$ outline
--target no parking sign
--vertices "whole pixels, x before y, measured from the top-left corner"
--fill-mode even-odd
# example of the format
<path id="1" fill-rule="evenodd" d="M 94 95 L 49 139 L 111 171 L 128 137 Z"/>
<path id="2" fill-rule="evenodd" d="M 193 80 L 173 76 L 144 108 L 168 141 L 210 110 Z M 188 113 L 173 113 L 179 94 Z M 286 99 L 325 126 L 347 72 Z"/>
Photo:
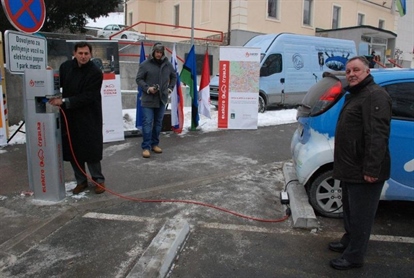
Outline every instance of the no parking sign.
<path id="1" fill-rule="evenodd" d="M 4 10 L 11 24 L 17 29 L 23 32 L 28 33 L 34 33 L 40 30 L 44 24 L 46 12 L 45 11 L 45 5 L 44 0 L 1 0 Z"/>

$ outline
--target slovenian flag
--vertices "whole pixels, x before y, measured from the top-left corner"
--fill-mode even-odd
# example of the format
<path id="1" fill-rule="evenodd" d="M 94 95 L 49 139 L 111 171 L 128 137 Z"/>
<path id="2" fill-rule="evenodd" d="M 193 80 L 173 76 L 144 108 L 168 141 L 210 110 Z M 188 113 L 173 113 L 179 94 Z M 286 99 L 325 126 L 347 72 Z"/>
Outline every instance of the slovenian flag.
<path id="1" fill-rule="evenodd" d="M 138 85 L 137 103 L 136 106 L 136 128 L 140 130 L 142 130 L 143 113 L 141 104 L 142 90 Z M 145 51 L 143 42 L 141 42 L 140 59 L 140 65 L 146 59 L 145 55 Z"/>
<path id="2" fill-rule="evenodd" d="M 181 81 L 190 87 L 190 95 L 192 99 L 191 120 L 191 130 L 195 130 L 198 126 L 199 122 L 198 107 L 198 98 L 197 83 L 196 62 L 194 48 L 194 44 L 191 49 L 183 66 L 183 68 L 180 74 Z"/>
<path id="3" fill-rule="evenodd" d="M 184 116 L 183 109 L 184 101 L 182 93 L 180 77 L 178 70 L 178 63 L 176 53 L 176 45 L 174 44 L 173 50 L 171 58 L 171 63 L 175 70 L 177 78 L 176 84 L 171 95 L 171 118 L 172 130 L 176 133 L 181 133 L 183 128 Z"/>
<path id="4" fill-rule="evenodd" d="M 199 113 L 211 119 L 210 108 L 210 89 L 209 85 L 210 81 L 210 69 L 208 53 L 208 49 L 207 49 L 205 54 L 204 59 L 201 77 L 200 84 L 199 89 L 200 87 L 198 104 L 199 106 Z"/>
<path id="5" fill-rule="evenodd" d="M 399 13 L 401 17 L 405 15 L 406 13 L 406 1 L 404 0 L 396 0 L 396 5 Z"/>

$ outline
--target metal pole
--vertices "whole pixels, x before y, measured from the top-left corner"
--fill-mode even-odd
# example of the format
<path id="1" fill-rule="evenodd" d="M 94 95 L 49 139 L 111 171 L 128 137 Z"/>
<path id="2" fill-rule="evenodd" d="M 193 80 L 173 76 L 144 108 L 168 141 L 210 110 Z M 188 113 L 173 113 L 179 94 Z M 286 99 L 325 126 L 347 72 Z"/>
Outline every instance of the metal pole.
<path id="1" fill-rule="evenodd" d="M 192 8 L 191 23 L 191 45 L 195 44 L 194 43 L 194 6 L 195 0 L 192 0 Z"/>

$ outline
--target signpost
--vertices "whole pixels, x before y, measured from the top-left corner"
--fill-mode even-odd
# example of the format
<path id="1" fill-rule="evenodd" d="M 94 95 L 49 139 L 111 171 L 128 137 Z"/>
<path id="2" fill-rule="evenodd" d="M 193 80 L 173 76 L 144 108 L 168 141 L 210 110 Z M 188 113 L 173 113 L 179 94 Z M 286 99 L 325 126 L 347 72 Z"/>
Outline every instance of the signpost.
<path id="1" fill-rule="evenodd" d="M 47 43 L 46 38 L 38 36 L 25 34 L 13 31 L 7 30 L 5 33 L 5 39 L 6 61 L 7 66 L 8 70 L 12 73 L 23 74 L 26 69 L 34 69 L 45 70 L 47 67 Z"/>
<path id="2" fill-rule="evenodd" d="M 1 0 L 4 10 L 11 24 L 17 29 L 23 32 L 28 33 L 34 33 L 39 31 L 42 27 L 44 23 L 46 14 L 44 0 Z"/>

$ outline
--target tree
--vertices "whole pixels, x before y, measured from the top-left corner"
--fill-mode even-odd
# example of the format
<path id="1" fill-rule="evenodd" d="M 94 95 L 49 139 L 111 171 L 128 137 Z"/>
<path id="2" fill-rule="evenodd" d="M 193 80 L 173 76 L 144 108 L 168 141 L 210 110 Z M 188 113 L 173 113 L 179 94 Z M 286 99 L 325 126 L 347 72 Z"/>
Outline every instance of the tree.
<path id="1" fill-rule="evenodd" d="M 46 19 L 40 31 L 47 32 L 51 32 L 61 30 L 68 30 L 72 33 L 80 32 L 83 33 L 87 30 L 84 28 L 87 23 L 87 18 L 93 19 L 102 16 L 108 15 L 108 13 L 114 11 L 118 6 L 125 1 L 122 0 L 49 0 L 44 0 L 46 9 Z M 0 30 L 3 34 L 5 30 L 15 30 L 8 20 L 5 13 L 4 13 L 2 5 L 0 5 Z"/>

